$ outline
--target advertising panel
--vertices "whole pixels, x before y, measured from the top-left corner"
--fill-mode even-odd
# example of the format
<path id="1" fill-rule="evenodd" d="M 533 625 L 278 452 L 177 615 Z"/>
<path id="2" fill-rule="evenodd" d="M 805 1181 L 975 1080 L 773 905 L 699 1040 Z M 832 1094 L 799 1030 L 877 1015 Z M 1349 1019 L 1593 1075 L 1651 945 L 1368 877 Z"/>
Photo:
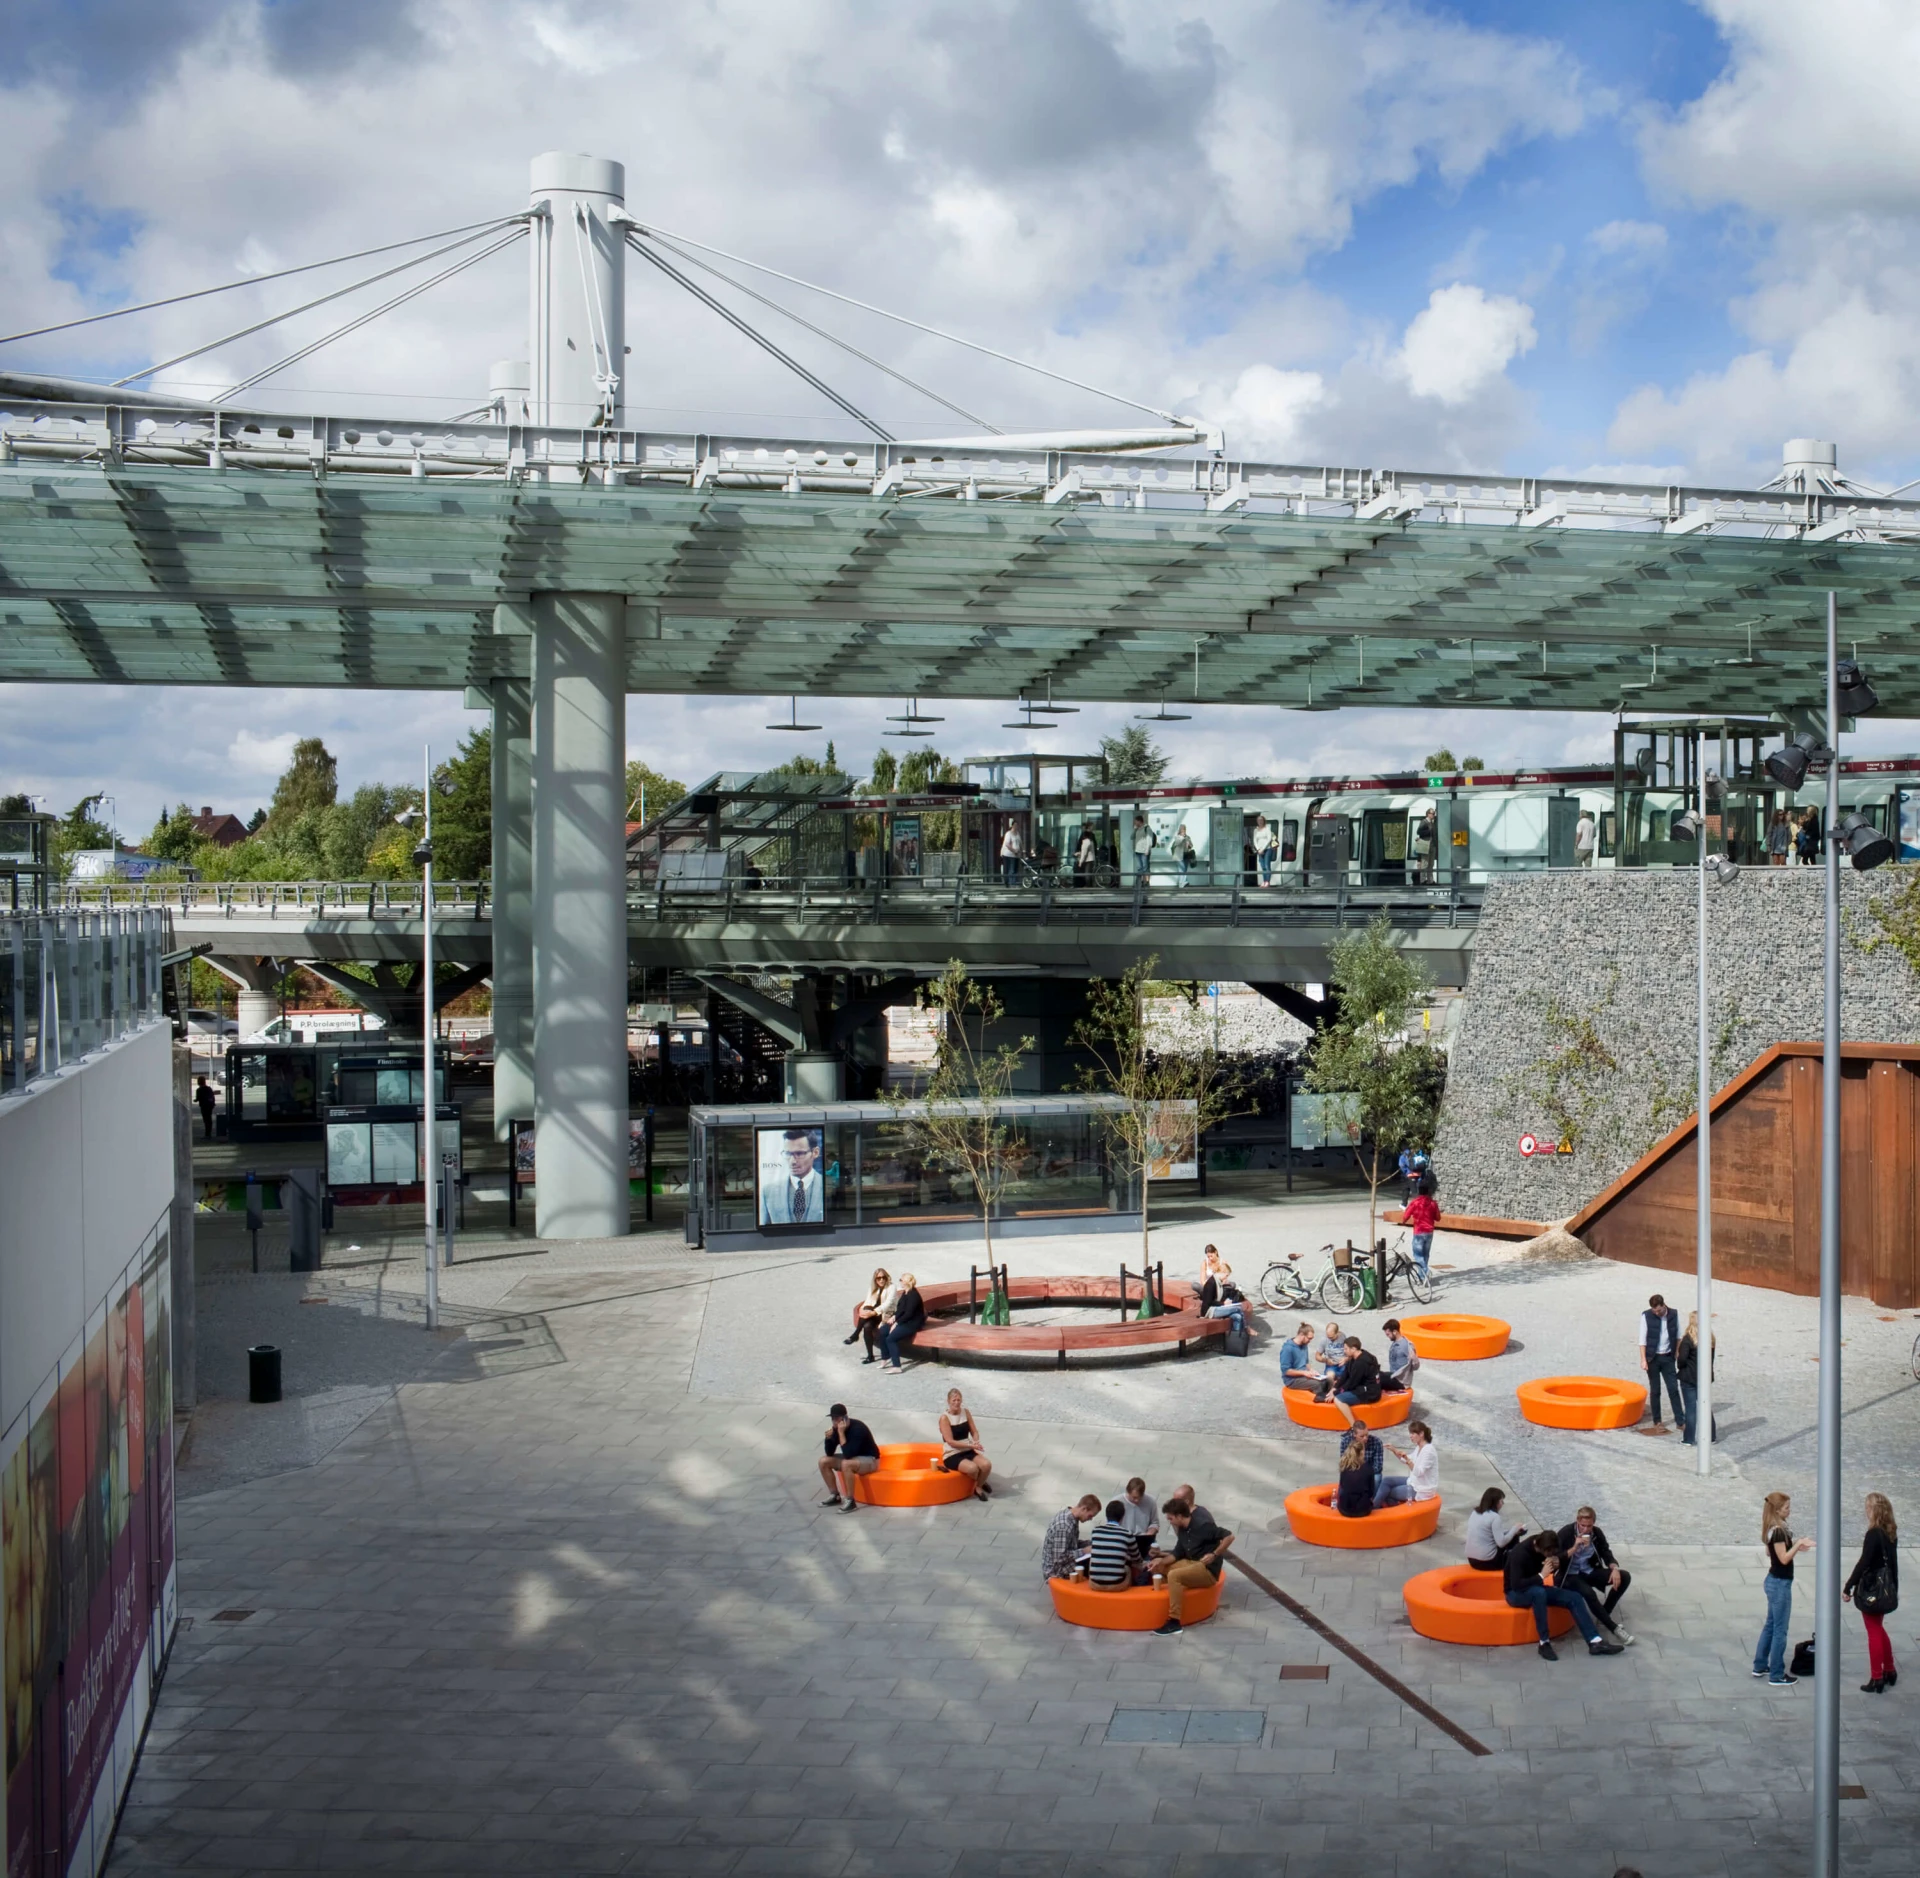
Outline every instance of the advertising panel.
<path id="1" fill-rule="evenodd" d="M 755 1129 L 758 1215 L 762 1229 L 825 1224 L 824 1148 L 823 1131 L 820 1127 L 794 1126 Z"/>
<path id="2" fill-rule="evenodd" d="M 1156 1181 L 1198 1179 L 1198 1103 L 1192 1099 L 1178 1099 L 1151 1104 L 1152 1149 L 1146 1170 L 1148 1179 Z"/>
<path id="3" fill-rule="evenodd" d="M 0 1583 L 4 1584 L 4 1838 L 8 1878 L 99 1867 L 128 1760 L 114 1749 L 136 1695 L 148 1701 L 172 1624 L 173 1510 L 170 1288 L 166 1238 L 160 1235 L 125 1272 L 73 1355 L 36 1395 L 0 1450 Z"/>

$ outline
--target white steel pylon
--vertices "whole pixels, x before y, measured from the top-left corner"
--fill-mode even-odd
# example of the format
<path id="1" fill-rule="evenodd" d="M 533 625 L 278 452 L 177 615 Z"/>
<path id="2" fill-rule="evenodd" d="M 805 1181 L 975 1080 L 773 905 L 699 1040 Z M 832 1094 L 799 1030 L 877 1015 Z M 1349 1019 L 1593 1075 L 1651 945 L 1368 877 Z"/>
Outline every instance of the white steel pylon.
<path id="1" fill-rule="evenodd" d="M 539 426 L 622 429 L 626 348 L 624 340 L 625 237 L 632 220 L 624 204 L 624 164 L 608 158 L 552 151 L 532 159 L 531 194 L 528 421 Z"/>

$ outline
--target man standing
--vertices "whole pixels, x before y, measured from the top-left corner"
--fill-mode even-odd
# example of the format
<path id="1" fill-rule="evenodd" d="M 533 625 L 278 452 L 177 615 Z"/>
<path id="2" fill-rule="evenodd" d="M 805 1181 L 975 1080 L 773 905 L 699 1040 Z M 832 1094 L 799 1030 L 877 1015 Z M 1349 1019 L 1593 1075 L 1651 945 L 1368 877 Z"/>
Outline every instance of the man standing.
<path id="1" fill-rule="evenodd" d="M 1163 1510 L 1178 1532 L 1174 1553 L 1155 1552 L 1154 1564 L 1163 1570 L 1169 1594 L 1170 1617 L 1154 1634 L 1179 1634 L 1183 1627 L 1181 1619 L 1185 1591 L 1209 1587 L 1219 1580 L 1226 1553 L 1235 1539 L 1232 1533 L 1221 1529 L 1206 1512 L 1183 1494 L 1169 1500 Z"/>
<path id="2" fill-rule="evenodd" d="M 203 1073 L 199 1078 L 194 1095 L 194 1099 L 202 1116 L 205 1139 L 213 1139 L 216 1096 L 206 1077 Z"/>
<path id="3" fill-rule="evenodd" d="M 1004 885 L 1011 889 L 1019 885 L 1019 865 L 1023 850 L 1023 844 L 1017 820 L 1010 819 L 1005 828 L 999 850 Z"/>
<path id="4" fill-rule="evenodd" d="M 1081 1553 L 1080 1526 L 1100 1513 L 1102 1505 L 1095 1495 L 1085 1494 L 1075 1503 L 1056 1514 L 1049 1524 L 1043 1538 L 1041 1558 L 1043 1579 L 1066 1578 L 1071 1576 Z"/>
<path id="5" fill-rule="evenodd" d="M 1676 1313 L 1666 1305 L 1662 1295 L 1655 1293 L 1649 1299 L 1648 1309 L 1641 1314 L 1639 1335 L 1641 1365 L 1648 1378 L 1648 1409 L 1653 1420 L 1645 1432 L 1661 1436 L 1670 1431 L 1661 1418 L 1661 1383 L 1664 1378 L 1668 1402 L 1678 1418 L 1683 1418 L 1683 1407 L 1679 1389 L 1676 1362 L 1678 1321 Z"/>
<path id="6" fill-rule="evenodd" d="M 1599 1621 L 1614 1632 L 1621 1644 L 1631 1645 L 1635 1639 L 1616 1622 L 1613 1612 L 1632 1582 L 1630 1573 L 1619 1565 L 1591 1506 L 1580 1506 L 1573 1523 L 1560 1529 L 1557 1542 L 1565 1563 L 1562 1580 L 1569 1588 L 1584 1590 L 1596 1604 Z"/>
<path id="7" fill-rule="evenodd" d="M 858 1508 L 854 1493 L 854 1477 L 877 1470 L 880 1450 L 866 1423 L 850 1418 L 845 1404 L 835 1403 L 829 1409 L 829 1426 L 825 1436 L 823 1456 L 817 1465 L 829 1496 L 820 1504 L 850 1513 Z"/>
<path id="8" fill-rule="evenodd" d="M 1435 858 L 1438 840 L 1437 810 L 1430 804 L 1413 830 L 1412 847 L 1415 864 L 1415 881 L 1420 884 L 1431 884 L 1435 874 Z"/>
<path id="9" fill-rule="evenodd" d="M 1582 808 L 1576 823 L 1574 837 L 1574 853 L 1576 865 L 1585 868 L 1593 866 L 1597 845 L 1597 826 L 1591 809 Z"/>
<path id="10" fill-rule="evenodd" d="M 824 1219 L 823 1186 L 818 1164 L 820 1147 L 817 1131 L 805 1128 L 790 1128 L 784 1131 L 782 1150 L 785 1165 L 781 1178 L 768 1180 L 762 1194 L 762 1224 L 822 1223 Z"/>

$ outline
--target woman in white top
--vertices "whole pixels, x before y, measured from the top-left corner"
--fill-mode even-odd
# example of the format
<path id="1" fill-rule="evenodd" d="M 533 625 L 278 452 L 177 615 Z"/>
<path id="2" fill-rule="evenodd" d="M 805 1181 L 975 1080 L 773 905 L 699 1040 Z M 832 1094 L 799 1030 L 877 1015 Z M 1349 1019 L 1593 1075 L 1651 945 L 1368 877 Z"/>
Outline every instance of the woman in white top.
<path id="1" fill-rule="evenodd" d="M 948 1390 L 945 1410 L 939 1418 L 939 1431 L 943 1449 L 942 1468 L 963 1474 L 973 1482 L 975 1498 L 985 1500 L 992 1492 L 989 1480 L 993 1467 L 981 1444 L 977 1419 L 965 1405 L 961 1389 Z"/>
<path id="2" fill-rule="evenodd" d="M 853 1330 L 844 1341 L 848 1346 L 864 1336 L 866 1347 L 865 1363 L 875 1362 L 875 1342 L 881 1321 L 888 1307 L 892 1288 L 890 1275 L 885 1268 L 876 1268 L 872 1275 L 869 1291 L 855 1307 L 853 1319 Z"/>
<path id="3" fill-rule="evenodd" d="M 1494 1572 L 1504 1571 L 1507 1553 L 1527 1530 L 1523 1525 L 1508 1526 L 1500 1516 L 1505 1497 L 1502 1489 L 1492 1486 L 1483 1492 L 1475 1512 L 1469 1516 L 1466 1528 L 1466 1555 L 1468 1564 L 1475 1570 Z"/>
<path id="4" fill-rule="evenodd" d="M 1227 1295 L 1232 1278 L 1232 1270 L 1213 1245 L 1205 1247 L 1199 1288 L 1204 1312 L 1208 1318 L 1224 1318 L 1232 1320 L 1235 1330 L 1244 1333 L 1248 1330 L 1245 1299 Z"/>
<path id="5" fill-rule="evenodd" d="M 1429 1425 L 1414 1419 L 1407 1426 L 1415 1447 L 1410 1451 L 1389 1444 L 1389 1451 L 1409 1466 L 1409 1474 L 1403 1479 L 1382 1478 L 1376 1488 L 1374 1506 L 1376 1510 L 1410 1501 L 1421 1502 L 1437 1499 L 1439 1492 L 1439 1461 Z"/>

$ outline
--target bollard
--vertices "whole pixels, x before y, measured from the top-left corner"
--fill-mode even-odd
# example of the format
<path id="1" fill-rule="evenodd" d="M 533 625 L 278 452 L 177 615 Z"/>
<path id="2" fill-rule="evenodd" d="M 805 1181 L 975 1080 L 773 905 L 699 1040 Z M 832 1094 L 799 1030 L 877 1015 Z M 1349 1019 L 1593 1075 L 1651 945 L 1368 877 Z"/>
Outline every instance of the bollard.
<path id="1" fill-rule="evenodd" d="M 282 1399 L 281 1352 L 277 1346 L 263 1344 L 248 1347 L 249 1401 L 256 1404 L 277 1402 Z"/>

